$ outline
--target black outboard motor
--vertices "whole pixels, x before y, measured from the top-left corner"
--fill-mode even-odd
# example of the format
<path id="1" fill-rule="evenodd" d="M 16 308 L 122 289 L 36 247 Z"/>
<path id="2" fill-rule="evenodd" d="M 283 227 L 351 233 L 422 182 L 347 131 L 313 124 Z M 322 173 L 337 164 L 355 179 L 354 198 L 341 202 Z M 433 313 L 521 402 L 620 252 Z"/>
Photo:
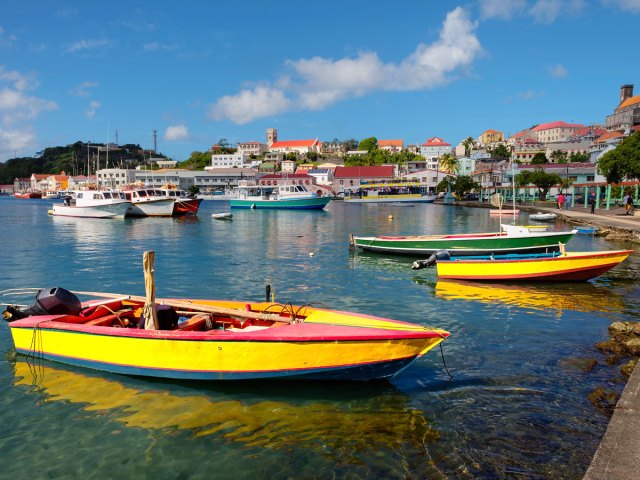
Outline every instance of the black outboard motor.
<path id="1" fill-rule="evenodd" d="M 82 304 L 75 294 L 65 289 L 58 287 L 54 288 L 39 290 L 36 296 L 36 300 L 34 305 L 27 307 L 9 306 L 3 313 L 4 319 L 9 322 L 35 315 L 78 315 L 82 308 Z"/>
<path id="2" fill-rule="evenodd" d="M 435 266 L 438 260 L 450 260 L 451 258 L 449 252 L 446 250 L 441 250 L 434 252 L 431 256 L 424 260 L 420 260 L 416 261 L 412 264 L 412 269 L 417 270 L 421 269 Z"/>

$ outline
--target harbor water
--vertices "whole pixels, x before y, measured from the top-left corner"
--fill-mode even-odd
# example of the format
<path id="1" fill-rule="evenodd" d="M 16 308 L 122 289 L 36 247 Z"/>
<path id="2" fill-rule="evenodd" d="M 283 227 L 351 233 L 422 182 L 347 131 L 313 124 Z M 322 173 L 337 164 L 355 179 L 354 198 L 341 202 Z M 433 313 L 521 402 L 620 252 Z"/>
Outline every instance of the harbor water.
<path id="1" fill-rule="evenodd" d="M 412 271 L 413 258 L 356 253 L 349 249 L 349 233 L 386 235 L 496 231 L 500 223 L 487 210 L 430 204 L 402 205 L 354 205 L 334 201 L 323 211 L 237 210 L 231 222 L 212 219 L 210 213 L 228 211 L 228 202 L 204 201 L 198 217 L 107 220 L 49 217 L 50 201 L 0 197 L 0 217 L 3 226 L 1 288 L 60 286 L 69 289 L 144 295 L 142 252 L 155 250 L 156 295 L 162 297 L 262 300 L 269 284 L 278 303 L 312 304 L 440 327 L 452 332 L 450 338 L 389 381 L 363 383 L 287 382 L 194 383 L 121 376 L 16 356 L 7 323 L 0 323 L 0 478 L 302 479 L 362 478 L 407 479 L 579 479 L 584 474 L 606 428 L 608 417 L 592 405 L 587 396 L 598 387 L 620 393 L 625 379 L 593 345 L 608 338 L 607 326 L 614 321 L 636 321 L 639 304 L 640 257 L 636 254 L 604 276 L 587 283 L 543 285 L 471 285 L 437 282 L 434 269 Z M 594 236 L 577 236 L 567 246 L 568 251 L 634 248 L 630 244 L 609 242 Z M 550 228 L 570 228 L 558 220 Z"/>

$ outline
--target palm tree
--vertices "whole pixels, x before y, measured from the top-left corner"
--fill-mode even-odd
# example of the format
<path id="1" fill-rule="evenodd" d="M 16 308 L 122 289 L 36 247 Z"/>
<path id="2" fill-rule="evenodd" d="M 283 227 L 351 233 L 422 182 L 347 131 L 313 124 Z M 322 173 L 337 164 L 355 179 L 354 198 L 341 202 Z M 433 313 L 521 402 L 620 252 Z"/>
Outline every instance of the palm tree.
<path id="1" fill-rule="evenodd" d="M 446 154 L 441 155 L 439 159 L 439 169 L 450 174 L 457 174 L 460 168 L 460 162 L 456 157 L 449 153 L 444 153 Z"/>
<path id="2" fill-rule="evenodd" d="M 465 149 L 465 156 L 469 156 L 472 150 L 476 143 L 472 136 L 470 136 L 466 138 L 461 142 Z"/>

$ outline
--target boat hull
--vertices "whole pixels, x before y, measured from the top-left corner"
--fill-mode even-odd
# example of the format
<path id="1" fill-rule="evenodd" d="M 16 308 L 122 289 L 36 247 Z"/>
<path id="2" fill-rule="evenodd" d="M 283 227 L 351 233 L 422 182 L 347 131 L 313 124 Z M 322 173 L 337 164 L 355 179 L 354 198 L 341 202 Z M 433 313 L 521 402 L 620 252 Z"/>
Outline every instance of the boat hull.
<path id="1" fill-rule="evenodd" d="M 276 378 L 318 380 L 371 380 L 391 377 L 444 340 L 449 334 L 445 331 L 381 318 L 313 308 L 303 323 L 288 323 L 274 327 L 250 329 L 214 329 L 206 331 L 150 330 L 78 324 L 63 316 L 34 316 L 9 323 L 17 353 L 68 364 L 115 373 L 190 380 L 240 380 Z M 244 302 L 225 302 L 224 305 L 244 310 Z"/>
<path id="2" fill-rule="evenodd" d="M 134 201 L 131 206 L 127 211 L 126 217 L 139 217 L 156 216 L 167 217 L 173 215 L 175 199 L 171 198 L 151 198 L 140 201 Z"/>
<path id="3" fill-rule="evenodd" d="M 42 198 L 42 193 L 38 192 L 19 192 L 14 194 L 15 198 L 22 199 L 38 199 Z"/>
<path id="4" fill-rule="evenodd" d="M 230 200 L 230 208 L 257 209 L 277 209 L 300 210 L 321 210 L 331 201 L 331 197 L 311 197 L 309 198 L 277 199 L 254 199 L 250 198 L 242 199 L 234 199 Z"/>
<path id="5" fill-rule="evenodd" d="M 199 210 L 200 205 L 202 201 L 201 199 L 185 199 L 181 198 L 175 200 L 173 211 L 173 216 L 197 215 Z"/>
<path id="6" fill-rule="evenodd" d="M 585 281 L 600 276 L 626 259 L 634 251 L 628 250 L 620 251 L 588 252 L 572 252 L 557 257 L 518 259 L 461 259 L 438 261 L 436 265 L 438 278 L 458 280 L 503 281 Z"/>
<path id="7" fill-rule="evenodd" d="M 518 235 L 496 234 L 497 233 L 421 236 L 375 237 L 353 237 L 353 244 L 356 248 L 366 251 L 390 254 L 415 255 L 429 255 L 440 250 L 447 250 L 454 256 L 475 255 L 483 255 L 514 252 L 523 252 L 534 253 L 559 250 L 559 243 L 565 244 L 573 238 L 576 231 L 568 232 L 543 232 Z"/>
<path id="8" fill-rule="evenodd" d="M 118 203 L 113 203 L 91 206 L 70 206 L 58 204 L 54 204 L 52 208 L 49 212 L 51 215 L 60 216 L 90 218 L 123 219 L 131 206 L 131 202 L 122 202 Z"/>

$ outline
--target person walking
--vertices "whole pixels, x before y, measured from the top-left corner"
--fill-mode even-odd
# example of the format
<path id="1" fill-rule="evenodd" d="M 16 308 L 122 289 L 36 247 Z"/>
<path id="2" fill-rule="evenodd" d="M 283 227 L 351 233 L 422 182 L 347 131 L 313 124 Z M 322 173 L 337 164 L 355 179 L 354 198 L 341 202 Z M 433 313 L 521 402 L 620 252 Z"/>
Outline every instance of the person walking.
<path id="1" fill-rule="evenodd" d="M 630 215 L 633 208 L 633 200 L 631 196 L 632 195 L 626 194 L 624 198 L 623 199 L 624 206 L 626 215 Z"/>
<path id="2" fill-rule="evenodd" d="M 588 204 L 589 202 L 590 208 L 590 213 L 594 214 L 595 212 L 595 203 L 596 205 L 595 197 L 595 193 L 591 193 L 589 197 Z"/>
<path id="3" fill-rule="evenodd" d="M 561 193 L 560 193 L 557 198 L 557 205 L 558 209 L 562 209 L 562 208 L 564 204 L 564 195 Z"/>

